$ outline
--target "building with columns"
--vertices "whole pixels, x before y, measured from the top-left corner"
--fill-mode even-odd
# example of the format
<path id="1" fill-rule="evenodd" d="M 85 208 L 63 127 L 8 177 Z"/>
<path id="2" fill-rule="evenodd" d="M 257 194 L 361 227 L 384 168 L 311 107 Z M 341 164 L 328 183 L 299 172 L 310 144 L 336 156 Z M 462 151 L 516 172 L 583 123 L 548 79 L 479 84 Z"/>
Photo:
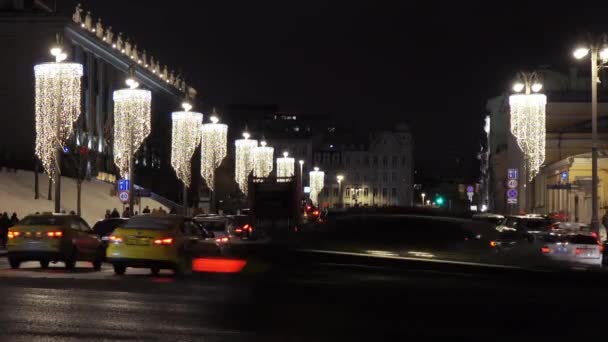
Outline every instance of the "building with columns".
<path id="1" fill-rule="evenodd" d="M 488 101 L 487 107 L 491 117 L 490 144 L 490 194 L 493 198 L 494 208 L 489 209 L 501 213 L 532 212 L 545 214 L 556 213 L 565 213 L 570 221 L 590 223 L 591 213 L 591 112 L 589 84 L 589 78 L 579 77 L 574 66 L 568 75 L 546 70 L 542 71 L 547 98 L 546 113 L 546 137 L 545 160 L 538 174 L 531 182 L 522 181 L 523 159 L 522 153 L 510 131 L 508 94 L 504 94 Z M 608 208 L 608 164 L 607 154 L 608 148 L 608 87 L 603 82 L 599 88 L 598 120 L 599 142 L 599 175 L 600 179 L 599 202 L 600 218 Z M 508 169 L 516 169 L 520 171 L 519 196 L 517 204 L 508 204 L 506 198 Z"/>
<path id="2" fill-rule="evenodd" d="M 63 47 L 68 55 L 68 60 L 83 64 L 84 74 L 82 80 L 82 112 L 76 124 L 71 145 L 75 147 L 85 147 L 93 152 L 94 157 L 87 166 L 90 176 L 94 177 L 100 172 L 116 174 L 113 158 L 113 91 L 124 87 L 129 67 L 134 67 L 136 78 L 143 88 L 152 90 L 152 131 L 137 154 L 135 178 L 136 183 L 169 198 L 179 198 L 178 181 L 170 165 L 171 131 L 171 112 L 179 110 L 185 93 L 196 94 L 195 90 L 184 82 L 184 75 L 178 75 L 168 66 L 158 64 L 152 53 L 131 43 L 134 39 L 114 33 L 106 23 L 111 24 L 111 18 L 102 20 L 91 17 L 90 13 L 79 7 L 68 13 L 57 12 L 44 1 L 22 1 L 0 0 L 0 26 L 5 57 L 0 60 L 3 76 L 0 82 L 0 120 L 3 132 L 0 136 L 0 165 L 33 170 L 37 161 L 34 152 L 35 132 L 34 99 L 34 65 L 53 60 L 48 51 L 55 42 L 57 33 L 63 37 Z M 62 167 L 63 174 L 70 175 L 71 169 L 64 163 Z M 160 177 L 167 182 L 153 182 Z"/>

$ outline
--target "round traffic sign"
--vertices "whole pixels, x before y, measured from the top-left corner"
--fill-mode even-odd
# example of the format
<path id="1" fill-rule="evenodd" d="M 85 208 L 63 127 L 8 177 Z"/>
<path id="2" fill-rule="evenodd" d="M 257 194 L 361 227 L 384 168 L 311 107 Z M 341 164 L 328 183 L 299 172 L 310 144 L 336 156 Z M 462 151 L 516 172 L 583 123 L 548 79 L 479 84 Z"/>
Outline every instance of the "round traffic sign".
<path id="1" fill-rule="evenodd" d="M 129 191 L 120 191 L 118 195 L 120 201 L 124 203 L 127 203 L 129 201 L 130 197 Z"/>
<path id="2" fill-rule="evenodd" d="M 514 179 L 510 179 L 507 184 L 508 186 L 508 188 L 513 189 L 518 187 L 518 181 Z"/>
<path id="3" fill-rule="evenodd" d="M 518 191 L 515 189 L 509 189 L 507 192 L 507 197 L 511 199 L 517 198 L 518 194 Z"/>
<path id="4" fill-rule="evenodd" d="M 474 192 L 474 187 L 469 185 L 468 187 L 467 185 L 467 192 L 471 193 Z"/>

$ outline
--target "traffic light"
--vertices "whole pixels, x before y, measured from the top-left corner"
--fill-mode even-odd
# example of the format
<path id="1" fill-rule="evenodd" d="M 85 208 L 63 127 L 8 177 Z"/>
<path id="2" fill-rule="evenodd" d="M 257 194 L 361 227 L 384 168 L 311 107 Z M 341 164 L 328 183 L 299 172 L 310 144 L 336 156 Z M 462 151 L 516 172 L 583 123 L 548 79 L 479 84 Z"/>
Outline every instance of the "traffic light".
<path id="1" fill-rule="evenodd" d="M 436 202 L 438 206 L 442 206 L 443 205 L 445 200 L 444 199 L 442 196 L 439 196 L 436 198 Z"/>

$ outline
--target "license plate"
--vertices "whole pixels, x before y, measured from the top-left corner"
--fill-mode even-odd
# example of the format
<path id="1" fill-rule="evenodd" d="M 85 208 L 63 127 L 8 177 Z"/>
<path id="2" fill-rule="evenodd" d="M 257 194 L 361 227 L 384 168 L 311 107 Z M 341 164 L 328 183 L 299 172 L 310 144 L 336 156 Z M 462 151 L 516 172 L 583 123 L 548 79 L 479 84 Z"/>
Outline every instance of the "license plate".
<path id="1" fill-rule="evenodd" d="M 147 246 L 149 245 L 149 239 L 148 239 L 129 238 L 128 238 L 126 242 L 128 245 L 132 245 Z"/>

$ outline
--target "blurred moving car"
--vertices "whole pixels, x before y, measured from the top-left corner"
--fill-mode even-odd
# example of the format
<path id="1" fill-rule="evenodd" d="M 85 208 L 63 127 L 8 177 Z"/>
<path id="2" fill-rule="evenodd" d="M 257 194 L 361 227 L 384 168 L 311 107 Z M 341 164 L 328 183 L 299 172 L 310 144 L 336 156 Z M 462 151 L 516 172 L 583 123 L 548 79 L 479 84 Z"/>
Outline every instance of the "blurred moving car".
<path id="1" fill-rule="evenodd" d="M 227 218 L 232 219 L 234 223 L 234 227 L 231 232 L 229 230 L 230 237 L 240 238 L 246 240 L 255 240 L 258 238 L 259 234 L 258 230 L 254 229 L 254 227 L 249 216 L 245 215 L 228 215 Z"/>
<path id="2" fill-rule="evenodd" d="M 234 231 L 238 226 L 237 222 L 231 217 L 226 216 L 222 215 L 198 215 L 192 219 L 199 224 L 207 231 L 213 234 L 213 236 L 217 238 L 228 237 L 228 238 L 232 236 Z"/>
<path id="3" fill-rule="evenodd" d="M 498 225 L 502 223 L 505 217 L 502 215 L 490 213 L 479 213 L 481 214 L 476 214 L 472 216 L 472 220 L 479 221 L 481 221 L 491 223 Z"/>
<path id="4" fill-rule="evenodd" d="M 502 223 L 495 228 L 500 232 L 507 230 L 515 230 L 532 234 L 544 233 L 550 230 L 553 223 L 551 219 L 545 216 L 531 214 L 529 215 L 522 215 L 510 216 L 506 217 Z"/>
<path id="5" fill-rule="evenodd" d="M 125 224 L 129 220 L 126 218 L 109 218 L 100 220 L 93 226 L 93 230 L 101 240 L 103 245 L 104 249 L 107 248 L 109 238 L 117 227 Z"/>
<path id="6" fill-rule="evenodd" d="M 77 261 L 92 261 L 94 270 L 100 270 L 104 255 L 104 251 L 99 238 L 83 219 L 76 215 L 44 213 L 44 214 L 27 216 L 16 225 L 10 228 L 8 234 L 7 255 L 10 266 L 14 269 L 18 268 L 23 261 L 39 261 L 42 268 L 47 268 L 50 262 L 64 262 L 66 268 L 73 269 Z"/>
<path id="7" fill-rule="evenodd" d="M 603 253 L 604 246 L 599 241 L 596 236 L 589 233 L 570 233 L 566 234 L 552 233 L 542 237 L 543 246 L 541 248 L 541 252 L 546 256 L 554 260 L 565 261 L 575 263 L 600 266 L 602 265 Z"/>
<path id="8" fill-rule="evenodd" d="M 220 256 L 228 253 L 228 237 L 216 237 L 192 219 L 180 215 L 152 214 L 151 215 L 137 216 L 130 218 L 126 224 L 116 229 L 109 239 L 109 245 L 106 252 L 107 260 L 113 265 L 115 274 L 123 275 L 128 267 L 143 268 L 150 268 L 153 275 L 157 275 L 161 269 L 169 269 L 174 270 L 176 274 L 189 274 L 192 270 L 192 258 L 196 256 Z"/>

